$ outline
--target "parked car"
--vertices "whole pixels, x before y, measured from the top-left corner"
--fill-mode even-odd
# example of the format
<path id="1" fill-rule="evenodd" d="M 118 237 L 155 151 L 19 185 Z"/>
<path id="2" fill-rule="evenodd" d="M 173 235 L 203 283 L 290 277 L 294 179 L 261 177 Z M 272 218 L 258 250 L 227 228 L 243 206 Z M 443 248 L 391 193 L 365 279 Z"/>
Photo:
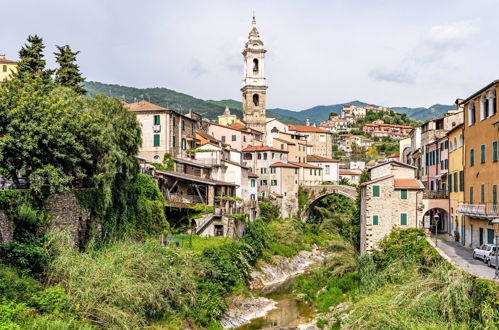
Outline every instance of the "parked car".
<path id="1" fill-rule="evenodd" d="M 489 255 L 493 252 L 491 251 L 495 251 L 495 245 L 491 244 L 484 244 L 478 248 L 475 248 L 473 251 L 473 257 L 474 259 L 479 258 L 483 260 L 485 262 L 487 262 Z"/>
<path id="2" fill-rule="evenodd" d="M 493 267 L 496 268 L 497 266 L 496 260 L 495 251 L 493 252 L 489 255 L 487 259 L 487 263 L 489 267 Z"/>

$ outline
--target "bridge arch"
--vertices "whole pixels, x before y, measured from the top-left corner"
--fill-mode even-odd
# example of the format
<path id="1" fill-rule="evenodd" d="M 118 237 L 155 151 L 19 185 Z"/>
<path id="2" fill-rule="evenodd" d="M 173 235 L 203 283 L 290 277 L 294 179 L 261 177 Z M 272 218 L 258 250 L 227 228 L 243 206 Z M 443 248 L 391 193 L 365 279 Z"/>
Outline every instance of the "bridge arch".
<path id="1" fill-rule="evenodd" d="M 356 188 L 351 186 L 345 185 L 315 185 L 313 186 L 302 186 L 302 189 L 307 193 L 308 197 L 308 203 L 306 207 L 301 214 L 301 218 L 303 222 L 307 221 L 310 214 L 310 210 L 320 202 L 324 198 L 331 195 L 336 194 L 342 195 L 356 201 L 357 196 L 357 192 Z"/>

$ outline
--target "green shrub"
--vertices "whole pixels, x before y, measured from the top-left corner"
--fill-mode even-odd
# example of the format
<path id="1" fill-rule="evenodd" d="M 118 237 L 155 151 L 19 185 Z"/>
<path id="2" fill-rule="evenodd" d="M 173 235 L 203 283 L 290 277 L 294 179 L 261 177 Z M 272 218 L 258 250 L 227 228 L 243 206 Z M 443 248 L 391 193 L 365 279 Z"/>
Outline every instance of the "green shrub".
<path id="1" fill-rule="evenodd" d="M 17 302 L 25 302 L 29 300 L 35 293 L 41 289 L 41 284 L 34 279 L 25 275 L 21 275 L 17 270 L 4 264 L 0 264 L 0 297 L 11 300 Z"/>
<path id="2" fill-rule="evenodd" d="M 36 306 L 39 311 L 43 313 L 48 313 L 58 315 L 62 315 L 69 311 L 71 305 L 69 299 L 64 290 L 60 285 L 56 285 L 47 288 L 33 296 L 31 300 L 33 306 Z"/>
<path id="3" fill-rule="evenodd" d="M 24 303 L 18 303 L 1 298 L 0 303 L 0 329 L 21 329 L 19 323 L 21 323 L 22 319 L 26 317 L 31 311 Z"/>
<path id="4" fill-rule="evenodd" d="M 246 230 L 242 240 L 244 243 L 251 247 L 250 254 L 251 257 L 250 260 L 253 264 L 256 260 L 256 259 L 262 255 L 264 250 L 267 246 L 269 241 L 269 236 L 267 230 L 266 223 L 259 218 L 252 222 L 247 223 Z"/>

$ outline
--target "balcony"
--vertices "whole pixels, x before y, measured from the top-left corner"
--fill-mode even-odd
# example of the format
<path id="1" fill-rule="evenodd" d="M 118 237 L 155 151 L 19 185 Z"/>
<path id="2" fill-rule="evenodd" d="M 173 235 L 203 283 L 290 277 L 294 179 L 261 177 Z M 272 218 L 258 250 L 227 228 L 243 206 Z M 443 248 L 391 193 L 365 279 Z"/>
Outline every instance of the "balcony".
<path id="1" fill-rule="evenodd" d="M 426 199 L 444 199 L 448 198 L 448 191 L 446 190 L 424 190 L 423 194 L 423 198 Z"/>
<path id="2" fill-rule="evenodd" d="M 469 203 L 459 203 L 457 210 L 461 214 L 476 218 L 486 219 L 490 220 L 498 217 L 498 208 L 497 204 L 491 203 L 483 203 L 479 204 Z"/>
<path id="3" fill-rule="evenodd" d="M 158 133 L 161 132 L 161 125 L 153 125 L 152 128 L 154 133 Z"/>

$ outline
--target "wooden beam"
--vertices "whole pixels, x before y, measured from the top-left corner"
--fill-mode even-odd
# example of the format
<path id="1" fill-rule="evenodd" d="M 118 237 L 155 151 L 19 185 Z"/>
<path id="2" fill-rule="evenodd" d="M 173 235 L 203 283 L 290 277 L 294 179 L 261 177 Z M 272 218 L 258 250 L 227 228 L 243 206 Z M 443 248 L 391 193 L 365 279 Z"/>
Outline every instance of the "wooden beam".
<path id="1" fill-rule="evenodd" d="M 205 201 L 198 187 L 199 186 L 195 184 L 194 186 L 195 186 L 197 192 L 199 197 L 200 197 L 202 203 L 205 204 Z"/>

